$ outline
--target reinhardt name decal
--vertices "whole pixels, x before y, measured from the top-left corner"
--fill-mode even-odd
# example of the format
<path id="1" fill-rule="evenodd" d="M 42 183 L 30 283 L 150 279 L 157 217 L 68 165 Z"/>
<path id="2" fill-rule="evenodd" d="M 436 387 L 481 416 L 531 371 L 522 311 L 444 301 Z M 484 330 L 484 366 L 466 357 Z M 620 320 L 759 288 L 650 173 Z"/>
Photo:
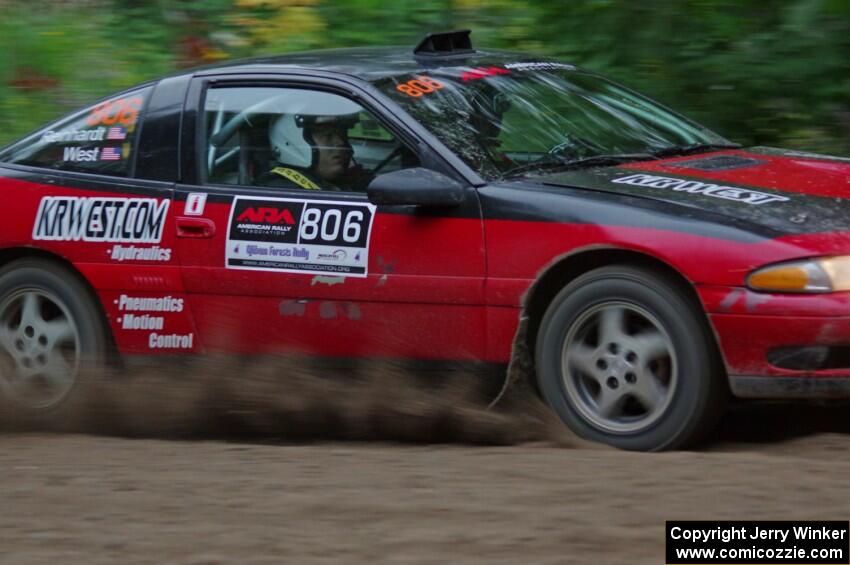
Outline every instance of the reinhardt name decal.
<path id="1" fill-rule="evenodd" d="M 56 196 L 41 198 L 33 229 L 33 239 L 40 240 L 106 242 L 158 243 L 161 239 L 169 204 L 168 200 L 159 201 L 153 198 L 117 198 Z"/>
<path id="2" fill-rule="evenodd" d="M 746 204 L 757 205 L 773 202 L 789 201 L 787 197 L 745 189 L 696 181 L 643 174 L 635 174 L 617 178 L 611 182 L 638 186 L 672 190 L 678 192 L 685 192 L 695 194 L 704 194 L 712 197 L 741 202 Z"/>

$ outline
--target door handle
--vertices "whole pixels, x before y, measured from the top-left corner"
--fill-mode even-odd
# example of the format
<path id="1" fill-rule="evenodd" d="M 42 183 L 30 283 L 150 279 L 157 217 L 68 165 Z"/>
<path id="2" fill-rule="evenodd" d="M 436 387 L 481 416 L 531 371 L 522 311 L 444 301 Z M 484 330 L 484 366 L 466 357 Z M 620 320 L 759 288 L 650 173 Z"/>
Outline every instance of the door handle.
<path id="1" fill-rule="evenodd" d="M 186 238 L 211 238 L 214 236 L 216 229 L 215 223 L 211 220 L 206 218 L 190 217 L 176 217 L 176 232 L 177 237 Z"/>

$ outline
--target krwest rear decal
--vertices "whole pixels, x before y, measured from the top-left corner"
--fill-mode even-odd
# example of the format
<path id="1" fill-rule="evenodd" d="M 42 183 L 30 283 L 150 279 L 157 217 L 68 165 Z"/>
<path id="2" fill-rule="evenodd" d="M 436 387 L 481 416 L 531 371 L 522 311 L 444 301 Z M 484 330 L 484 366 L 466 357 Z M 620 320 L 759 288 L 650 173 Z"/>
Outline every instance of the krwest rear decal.
<path id="1" fill-rule="evenodd" d="M 376 207 L 371 204 L 336 201 L 272 198 L 237 197 L 232 206 L 225 249 L 225 264 L 227 268 L 308 274 L 328 273 L 356 277 L 367 277 L 370 234 Z"/>
<path id="2" fill-rule="evenodd" d="M 117 198 L 58 196 L 48 196 L 41 199 L 33 227 L 32 238 L 37 240 L 134 243 L 160 243 L 170 201 L 166 199 L 159 201 L 154 198 Z"/>

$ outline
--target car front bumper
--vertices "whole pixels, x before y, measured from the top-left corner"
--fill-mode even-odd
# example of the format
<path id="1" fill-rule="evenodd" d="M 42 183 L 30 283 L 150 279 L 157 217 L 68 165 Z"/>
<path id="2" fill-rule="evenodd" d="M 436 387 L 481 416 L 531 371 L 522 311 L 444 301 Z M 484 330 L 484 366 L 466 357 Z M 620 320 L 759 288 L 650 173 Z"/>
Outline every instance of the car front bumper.
<path id="1" fill-rule="evenodd" d="M 754 292 L 738 287 L 697 286 L 698 291 L 716 336 L 726 367 L 731 389 L 736 396 L 750 398 L 850 398 L 850 293 L 810 295 L 785 295 Z"/>

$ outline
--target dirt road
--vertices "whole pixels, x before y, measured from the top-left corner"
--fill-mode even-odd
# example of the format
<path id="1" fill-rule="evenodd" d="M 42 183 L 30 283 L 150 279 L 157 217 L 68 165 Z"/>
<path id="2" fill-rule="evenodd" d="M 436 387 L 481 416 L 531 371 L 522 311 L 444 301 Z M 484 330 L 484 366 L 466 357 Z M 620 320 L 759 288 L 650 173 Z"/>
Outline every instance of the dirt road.
<path id="1" fill-rule="evenodd" d="M 770 406 L 734 413 L 725 420 L 718 439 L 698 452 L 651 454 L 626 453 L 566 442 L 541 441 L 510 446 L 419 445 L 372 442 L 315 442 L 285 445 L 208 437 L 199 441 L 132 439 L 74 434 L 0 433 L 0 560 L 4 563 L 447 563 L 662 563 L 664 519 L 848 519 L 850 515 L 850 426 L 846 408 L 801 408 Z"/>

